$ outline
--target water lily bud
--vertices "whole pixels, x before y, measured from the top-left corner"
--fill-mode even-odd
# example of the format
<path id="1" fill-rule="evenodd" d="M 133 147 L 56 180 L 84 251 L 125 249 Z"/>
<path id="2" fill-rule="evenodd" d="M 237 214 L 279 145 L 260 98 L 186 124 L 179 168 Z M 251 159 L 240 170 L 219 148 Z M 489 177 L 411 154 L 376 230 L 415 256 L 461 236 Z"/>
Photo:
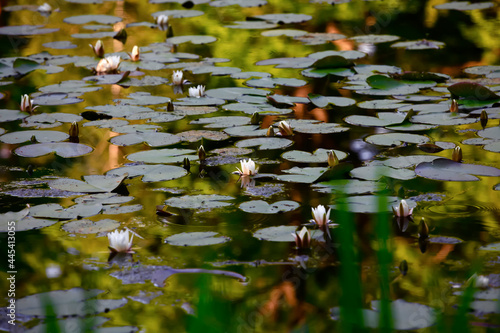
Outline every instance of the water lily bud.
<path id="1" fill-rule="evenodd" d="M 408 264 L 406 260 L 404 260 L 400 263 L 399 268 L 399 269 L 402 275 L 405 276 L 407 274 L 408 270 Z"/>
<path id="2" fill-rule="evenodd" d="M 79 136 L 79 129 L 78 124 L 77 122 L 73 122 L 70 127 L 69 132 L 70 137 L 71 137 L 75 138 Z"/>
<path id="3" fill-rule="evenodd" d="M 425 223 L 424 218 L 422 218 L 419 225 L 419 238 L 428 238 L 429 234 L 429 228 L 427 224 Z"/>
<path id="4" fill-rule="evenodd" d="M 28 112 L 29 114 L 33 114 L 35 109 L 37 108 L 37 106 L 33 106 L 33 100 L 30 99 L 29 95 L 25 94 L 21 97 L 21 101 L 20 110 L 23 112 Z"/>
<path id="5" fill-rule="evenodd" d="M 167 104 L 167 111 L 174 111 L 174 106 L 172 102 L 170 100 Z"/>
<path id="6" fill-rule="evenodd" d="M 256 163 L 249 158 L 248 161 L 244 159 L 239 161 L 241 162 L 240 163 L 241 169 L 237 167 L 237 171 L 236 171 L 232 173 L 238 174 L 241 176 L 252 176 L 257 174 L 258 173 L 258 169 L 255 164 Z"/>
<path id="7" fill-rule="evenodd" d="M 456 162 L 461 162 L 462 160 L 462 151 L 460 147 L 461 146 L 456 146 L 452 154 L 452 160 Z"/>
<path id="8" fill-rule="evenodd" d="M 339 162 L 338 158 L 333 150 L 329 150 L 327 153 L 328 157 L 328 163 L 329 167 L 333 167 L 340 163 Z"/>
<path id="9" fill-rule="evenodd" d="M 185 159 L 184 157 L 183 164 L 183 168 L 187 170 L 189 173 L 190 169 L 190 160 L 186 157 Z"/>
<path id="10" fill-rule="evenodd" d="M 450 108 L 450 112 L 454 113 L 458 112 L 458 101 L 456 99 L 452 99 L 451 105 Z"/>
<path id="11" fill-rule="evenodd" d="M 133 48 L 132 53 L 128 55 L 132 61 L 139 61 L 140 59 L 140 51 L 138 46 L 136 44 Z"/>
<path id="12" fill-rule="evenodd" d="M 32 135 L 30 139 L 31 142 L 33 143 L 37 143 L 38 142 L 35 135 Z"/>
<path id="13" fill-rule="evenodd" d="M 266 136 L 269 137 L 274 137 L 275 135 L 273 126 L 270 126 L 267 131 Z"/>
<path id="14" fill-rule="evenodd" d="M 252 125 L 258 125 L 260 121 L 260 116 L 258 112 L 254 112 L 252 115 L 251 119 L 250 121 Z"/>
<path id="15" fill-rule="evenodd" d="M 198 155 L 200 162 L 204 162 L 206 158 L 206 153 L 202 144 L 198 149 Z"/>
<path id="16" fill-rule="evenodd" d="M 52 8 L 49 4 L 45 3 L 44 4 L 38 7 L 37 9 L 40 13 L 49 14 L 52 12 Z"/>
<path id="17" fill-rule="evenodd" d="M 128 36 L 127 37 L 127 33 L 125 29 L 120 29 L 117 34 L 116 33 L 114 37 L 113 35 L 113 38 L 125 44 L 126 41 Z"/>
<path id="18" fill-rule="evenodd" d="M 483 109 L 480 115 L 480 123 L 483 129 L 486 127 L 488 120 L 488 116 L 487 112 Z"/>
<path id="19" fill-rule="evenodd" d="M 32 165 L 31 164 L 27 167 L 26 171 L 30 177 L 31 176 L 32 176 L 34 169 Z"/>
<path id="20" fill-rule="evenodd" d="M 280 121 L 278 124 L 278 128 L 281 135 L 284 136 L 291 136 L 293 135 L 293 131 L 288 121 Z"/>
<path id="21" fill-rule="evenodd" d="M 292 233 L 293 237 L 294 235 L 296 245 L 298 249 L 305 249 L 310 247 L 311 239 L 311 235 L 309 231 L 306 227 L 304 227 L 298 232 Z"/>
<path id="22" fill-rule="evenodd" d="M 91 44 L 88 45 L 92 48 L 92 49 L 97 57 L 102 58 L 104 57 L 105 52 L 102 41 L 100 40 L 98 40 L 94 46 Z"/>

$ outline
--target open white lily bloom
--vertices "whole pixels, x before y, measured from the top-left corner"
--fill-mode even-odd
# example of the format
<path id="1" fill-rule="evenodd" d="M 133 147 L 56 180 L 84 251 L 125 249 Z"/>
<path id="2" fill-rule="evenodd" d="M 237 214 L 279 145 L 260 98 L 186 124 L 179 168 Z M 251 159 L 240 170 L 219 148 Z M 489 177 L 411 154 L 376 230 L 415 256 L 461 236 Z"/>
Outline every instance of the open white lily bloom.
<path id="1" fill-rule="evenodd" d="M 256 168 L 255 162 L 250 159 L 249 157 L 248 161 L 244 159 L 240 161 L 241 167 L 241 169 L 237 168 L 238 169 L 234 173 L 238 174 L 242 176 L 252 176 L 258 173 L 258 168 Z"/>
<path id="2" fill-rule="evenodd" d="M 183 83 L 183 72 L 179 70 L 180 71 L 174 71 L 172 76 L 172 80 L 174 85 L 182 85 Z"/>
<path id="3" fill-rule="evenodd" d="M 21 99 L 21 101 L 20 110 L 23 112 L 27 112 L 31 114 L 37 107 L 38 106 L 33 106 L 33 100 L 31 100 L 29 96 L 30 95 L 24 94 Z"/>
<path id="4" fill-rule="evenodd" d="M 103 44 L 101 40 L 98 40 L 94 46 L 91 44 L 88 45 L 92 48 L 92 49 L 97 57 L 103 58 L 104 56 L 105 51 L 104 50 Z"/>
<path id="5" fill-rule="evenodd" d="M 168 27 L 168 23 L 169 17 L 166 15 L 160 15 L 156 17 L 156 23 L 159 29 L 162 30 L 166 30 Z"/>
<path id="6" fill-rule="evenodd" d="M 43 5 L 39 6 L 37 10 L 42 13 L 50 13 L 52 12 L 52 8 L 49 4 L 45 3 Z"/>
<path id="7" fill-rule="evenodd" d="M 293 131 L 288 121 L 280 121 L 278 124 L 278 128 L 282 136 L 291 136 L 293 135 Z"/>
<path id="8" fill-rule="evenodd" d="M 136 44 L 133 48 L 132 53 L 128 55 L 132 61 L 139 61 L 140 59 L 140 51 L 138 46 Z"/>
<path id="9" fill-rule="evenodd" d="M 126 253 L 131 252 L 134 234 L 130 233 L 128 229 L 120 231 L 116 230 L 107 234 L 109 242 L 109 248 L 114 252 L 121 252 Z"/>
<path id="10" fill-rule="evenodd" d="M 294 237 L 296 244 L 297 248 L 301 249 L 308 248 L 309 248 L 311 241 L 311 234 L 307 228 L 303 227 L 299 232 L 292 233 L 293 238 Z"/>
<path id="11" fill-rule="evenodd" d="M 100 60 L 95 70 L 99 73 L 116 73 L 118 69 L 119 63 L 120 65 L 121 60 L 120 56 L 109 56 L 105 58 Z"/>
<path id="12" fill-rule="evenodd" d="M 402 199 L 397 207 L 392 207 L 392 209 L 394 213 L 397 217 L 406 217 L 412 215 L 413 209 L 414 208 L 409 208 L 409 206 L 406 201 L 406 200 Z"/>
<path id="13" fill-rule="evenodd" d="M 199 98 L 204 96 L 205 92 L 205 86 L 199 85 L 196 87 L 190 87 L 189 90 L 189 96 L 192 97 Z"/>
<path id="14" fill-rule="evenodd" d="M 329 217 L 331 211 L 330 207 L 327 212 L 325 208 L 323 205 L 319 205 L 315 208 L 312 208 L 312 212 L 314 220 L 311 220 L 315 223 L 316 223 L 321 230 L 326 230 L 328 223 L 330 222 Z"/>

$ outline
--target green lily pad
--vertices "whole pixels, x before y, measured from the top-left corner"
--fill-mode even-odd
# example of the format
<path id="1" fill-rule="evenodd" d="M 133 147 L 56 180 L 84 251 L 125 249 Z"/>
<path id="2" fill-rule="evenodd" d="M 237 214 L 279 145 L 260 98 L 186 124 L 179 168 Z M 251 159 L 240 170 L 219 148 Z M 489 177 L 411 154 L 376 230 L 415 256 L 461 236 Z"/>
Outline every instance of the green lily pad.
<path id="1" fill-rule="evenodd" d="M 344 127 L 337 123 L 327 123 L 314 121 L 312 122 L 307 121 L 303 121 L 291 119 L 289 122 L 291 126 L 295 132 L 303 133 L 316 134 L 324 134 L 337 133 L 344 132 L 349 130 L 350 128 Z"/>
<path id="2" fill-rule="evenodd" d="M 34 144 L 18 147 L 15 151 L 16 154 L 23 157 L 38 157 L 46 155 L 50 153 L 54 153 L 64 158 L 69 158 L 81 156 L 90 153 L 93 149 L 86 145 L 77 143 L 65 142 L 59 142 L 57 143 L 40 143 Z"/>
<path id="3" fill-rule="evenodd" d="M 308 21 L 312 19 L 312 16 L 304 14 L 287 13 L 285 14 L 267 14 L 254 16 L 255 18 L 277 24 L 282 24 L 299 23 Z"/>
<path id="4" fill-rule="evenodd" d="M 302 36 L 308 33 L 307 32 L 307 31 L 302 30 L 290 29 L 274 29 L 276 30 L 271 30 L 262 32 L 261 35 L 267 37 L 275 37 L 282 36 L 293 37 Z"/>
<path id="5" fill-rule="evenodd" d="M 297 183 L 312 183 L 318 179 L 327 169 L 326 167 L 306 167 L 304 168 L 295 167 L 285 170 L 281 170 L 287 174 L 277 175 L 276 179 L 283 181 Z"/>
<path id="6" fill-rule="evenodd" d="M 174 45 L 190 42 L 194 44 L 207 44 L 215 42 L 217 38 L 211 36 L 199 35 L 192 35 L 190 36 L 178 36 L 169 38 L 168 37 L 166 43 L 176 44 Z"/>
<path id="7" fill-rule="evenodd" d="M 260 79 L 251 79 L 246 81 L 246 85 L 251 87 L 266 88 L 273 88 L 277 86 L 300 87 L 306 85 L 307 83 L 306 81 L 293 78 L 262 78 Z"/>
<path id="8" fill-rule="evenodd" d="M 486 2 L 472 3 L 472 4 L 468 1 L 452 1 L 447 3 L 436 5 L 435 4 L 434 8 L 444 10 L 455 10 L 464 11 L 490 8 L 494 6 L 494 2 Z"/>
<path id="9" fill-rule="evenodd" d="M 50 142 L 57 142 L 66 140 L 70 136 L 67 134 L 62 132 L 56 131 L 43 131 L 34 130 L 30 131 L 25 131 L 13 132 L 0 136 L 0 141 L 11 144 L 15 144 L 30 141 L 34 135 L 37 142 L 43 143 Z"/>
<path id="10" fill-rule="evenodd" d="M 377 165 L 375 166 L 366 166 L 360 167 L 353 169 L 350 173 L 352 177 L 354 177 L 366 180 L 378 180 L 383 177 L 387 177 L 395 179 L 406 180 L 412 179 L 416 177 L 416 175 L 414 171 L 406 169 L 396 169 L 391 167 L 385 166 Z"/>
<path id="11" fill-rule="evenodd" d="M 132 133 L 116 136 L 109 141 L 113 144 L 120 146 L 127 146 L 136 144 L 141 143 L 145 143 L 153 147 L 168 146 L 179 142 L 183 139 L 181 137 L 173 134 L 168 133 L 154 132 L 145 132 L 141 133 Z"/>
<path id="12" fill-rule="evenodd" d="M 406 114 L 404 113 L 382 112 L 377 113 L 377 117 L 360 115 L 352 115 L 345 118 L 344 121 L 352 125 L 368 127 L 378 126 L 382 127 L 391 125 L 400 124 L 402 123 L 406 116 Z"/>
<path id="13" fill-rule="evenodd" d="M 66 113 L 52 113 L 50 114 L 44 113 L 42 114 L 38 114 L 30 116 L 24 119 L 23 123 L 20 126 L 25 127 L 50 128 L 60 126 L 64 123 L 70 123 L 82 121 L 82 117 L 77 115 Z"/>
<path id="14" fill-rule="evenodd" d="M 13 225 L 15 225 L 15 229 L 17 232 L 35 229 L 39 229 L 45 227 L 55 224 L 58 220 L 39 219 L 28 216 L 29 212 L 29 208 L 26 208 L 18 212 L 9 212 L 0 214 L 0 232 L 7 232 L 12 229 Z"/>
<path id="15" fill-rule="evenodd" d="M 93 221 L 85 219 L 80 219 L 82 220 L 77 220 L 68 222 L 64 224 L 62 228 L 66 231 L 70 233 L 77 234 L 94 234 L 98 233 L 111 231 L 116 229 L 120 227 L 120 222 L 110 219 L 105 219 L 97 221 Z"/>
<path id="16" fill-rule="evenodd" d="M 488 166 L 460 163 L 446 159 L 440 158 L 430 162 L 424 162 L 419 164 L 415 169 L 416 174 L 422 177 L 430 179 L 452 181 L 476 181 L 481 180 L 476 176 L 487 176 L 496 177 L 500 176 L 500 169 Z"/>
<path id="17" fill-rule="evenodd" d="M 95 289 L 90 290 L 86 290 L 79 288 L 74 288 L 67 290 L 60 290 L 41 293 L 27 296 L 23 298 L 16 300 L 16 309 L 18 314 L 35 316 L 44 318 L 46 316 L 47 302 L 51 304 L 54 310 L 55 315 L 59 318 L 76 316 L 83 317 L 89 315 L 93 315 L 106 312 L 123 306 L 127 303 L 127 299 L 96 299 L 96 297 L 104 291 Z"/>
<path id="18" fill-rule="evenodd" d="M 311 102 L 312 103 L 316 106 L 320 108 L 324 108 L 328 107 L 335 106 L 345 107 L 353 105 L 356 103 L 353 99 L 345 97 L 329 96 L 325 96 L 313 94 L 309 94 L 308 97 Z"/>
<path id="19" fill-rule="evenodd" d="M 175 148 L 173 149 L 163 149 L 143 151 L 133 153 L 127 156 L 127 159 L 131 161 L 138 162 L 163 164 L 176 163 L 182 162 L 186 156 L 191 161 L 198 160 L 198 155 L 196 154 L 196 150 L 188 149 L 179 149 Z"/>
<path id="20" fill-rule="evenodd" d="M 292 145 L 293 141 L 284 138 L 272 137 L 262 137 L 264 138 L 259 138 L 247 139 L 236 142 L 235 146 L 239 148 L 258 147 L 257 149 L 264 150 L 283 149 Z"/>
<path id="21" fill-rule="evenodd" d="M 51 188 L 65 191 L 76 192 L 93 193 L 110 192 L 117 188 L 123 181 L 128 175 L 115 176 L 91 175 L 83 176 L 84 181 L 73 179 L 61 178 L 50 181 L 48 184 Z"/>
<path id="22" fill-rule="evenodd" d="M 257 230 L 253 235 L 256 239 L 277 242 L 295 242 L 295 239 L 292 234 L 294 234 L 297 229 L 297 226 L 279 226 L 275 227 L 269 227 Z M 311 238 L 321 241 L 324 241 L 324 235 L 322 231 L 318 230 L 309 230 L 311 234 Z"/>
<path id="23" fill-rule="evenodd" d="M 122 18 L 117 17 L 108 15 L 98 15 L 92 14 L 94 15 L 84 15 L 68 17 L 63 19 L 64 23 L 77 24 L 84 24 L 92 22 L 96 22 L 102 24 L 115 24 L 123 20 L 122 19 Z"/>
<path id="24" fill-rule="evenodd" d="M 411 104 L 404 103 L 400 100 L 390 99 L 378 99 L 376 100 L 372 100 L 361 102 L 357 104 L 358 107 L 364 109 L 390 110 L 392 110 L 404 107 L 410 107 L 413 105 Z"/>
<path id="25" fill-rule="evenodd" d="M 183 232 L 185 233 L 176 234 L 168 237 L 164 240 L 168 244 L 176 246 L 204 246 L 220 244 L 230 241 L 230 238 L 225 236 L 220 235 L 216 232 Z"/>
<path id="26" fill-rule="evenodd" d="M 165 203 L 166 205 L 183 209 L 208 209 L 219 208 L 229 206 L 233 204 L 224 201 L 229 201 L 235 199 L 231 196 L 217 195 L 213 195 L 188 195 L 180 197 L 174 197 L 166 200 Z"/>
<path id="27" fill-rule="evenodd" d="M 386 188 L 386 185 L 381 182 L 375 181 L 365 181 L 354 179 L 339 179 L 312 185 L 312 189 L 318 192 L 331 194 L 332 193 L 349 195 L 356 194 L 366 194 L 373 193 L 381 191 Z"/>
<path id="28" fill-rule="evenodd" d="M 328 149 L 319 148 L 313 153 L 302 151 L 294 150 L 286 152 L 282 155 L 283 159 L 293 162 L 308 163 L 324 163 L 328 162 Z M 337 150 L 333 150 L 339 160 L 345 159 L 347 156 L 347 154 L 341 151 Z"/>
<path id="29" fill-rule="evenodd" d="M 219 99 L 230 100 L 236 100 L 246 95 L 255 96 L 262 96 L 264 97 L 271 92 L 268 90 L 252 88 L 238 87 L 228 87 L 224 88 L 220 88 L 212 89 L 206 91 L 206 96 Z"/>
<path id="30" fill-rule="evenodd" d="M 243 29 L 247 30 L 248 29 L 262 29 L 260 30 L 267 29 L 271 29 L 277 27 L 277 24 L 265 22 L 266 21 L 235 21 L 234 20 L 233 25 L 228 25 L 224 26 L 224 27 L 236 29 Z"/>
<path id="31" fill-rule="evenodd" d="M 280 213 L 288 212 L 292 211 L 296 209 L 300 206 L 297 202 L 293 201 L 280 201 L 270 204 L 265 201 L 261 200 L 253 200 L 251 201 L 244 202 L 238 207 L 242 210 L 249 213 L 273 214 Z"/>
<path id="32" fill-rule="evenodd" d="M 443 47 L 444 47 L 445 43 L 439 41 L 435 41 L 423 39 L 419 40 L 403 42 L 398 42 L 391 45 L 391 47 L 396 48 L 404 48 L 408 50 L 414 50 L 435 49 L 439 49 Z"/>
<path id="33" fill-rule="evenodd" d="M 73 219 L 81 217 L 88 217 L 96 215 L 102 210 L 102 204 L 76 204 L 67 208 L 65 208 L 58 204 L 43 204 L 30 207 L 29 215 L 32 217 L 37 217 L 59 219 Z"/>
<path id="34" fill-rule="evenodd" d="M 205 125 L 206 128 L 222 128 L 238 126 L 246 125 L 250 123 L 250 118 L 242 116 L 221 116 L 217 117 L 205 118 L 194 119 L 189 123 L 194 125 L 199 124 Z"/>
<path id="35" fill-rule="evenodd" d="M 261 129 L 260 126 L 256 125 L 246 125 L 242 126 L 231 127 L 224 129 L 225 130 L 223 131 L 232 137 L 254 137 L 258 136 L 261 137 L 266 136 L 267 130 L 268 129 Z"/>
<path id="36" fill-rule="evenodd" d="M 397 169 L 404 168 L 409 168 L 414 167 L 419 164 L 423 162 L 431 162 L 440 157 L 431 155 L 411 155 L 407 156 L 400 156 L 390 157 L 381 163 L 386 166 Z"/>
<path id="37" fill-rule="evenodd" d="M 138 176 L 143 176 L 142 179 L 143 182 L 151 182 L 164 181 L 176 179 L 184 176 L 188 173 L 184 168 L 176 166 L 166 165 L 132 165 L 110 170 L 106 174 L 110 176 L 124 176 L 126 173 L 131 178 Z"/>
<path id="38" fill-rule="evenodd" d="M 29 114 L 28 113 L 17 110 L 0 109 L 0 123 L 3 122 L 7 122 L 25 118 L 29 116 Z"/>
<path id="39" fill-rule="evenodd" d="M 354 41 L 358 43 L 363 43 L 376 44 L 395 41 L 401 38 L 399 36 L 389 35 L 383 35 L 367 34 L 369 35 L 364 35 L 356 36 L 349 38 L 349 39 Z"/>
<path id="40" fill-rule="evenodd" d="M 460 82 L 452 85 L 448 87 L 448 89 L 452 95 L 465 98 L 476 100 L 482 100 L 499 99 L 500 97 L 495 93 L 488 88 L 478 83 L 474 82 Z"/>
<path id="41" fill-rule="evenodd" d="M 414 134 L 402 133 L 386 133 L 384 134 L 377 134 L 369 136 L 365 139 L 366 142 L 377 145 L 388 146 L 398 146 L 407 143 L 422 144 L 427 142 L 431 140 L 427 136 Z"/>
<path id="42" fill-rule="evenodd" d="M 183 141 L 193 142 L 197 142 L 203 139 L 207 140 L 218 141 L 222 141 L 228 139 L 229 137 L 227 134 L 221 131 L 198 130 L 193 130 L 177 133 L 177 136 Z"/>

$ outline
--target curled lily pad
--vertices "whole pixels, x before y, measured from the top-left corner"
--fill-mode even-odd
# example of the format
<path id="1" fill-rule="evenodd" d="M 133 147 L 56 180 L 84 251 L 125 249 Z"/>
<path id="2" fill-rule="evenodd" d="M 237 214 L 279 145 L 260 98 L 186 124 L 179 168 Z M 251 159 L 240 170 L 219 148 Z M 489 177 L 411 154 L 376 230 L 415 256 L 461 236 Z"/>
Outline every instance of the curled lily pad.
<path id="1" fill-rule="evenodd" d="M 83 176 L 84 181 L 74 179 L 70 179 L 62 178 L 50 181 L 48 184 L 51 188 L 66 191 L 91 193 L 110 192 L 117 188 L 123 181 L 128 175 L 114 176 L 91 175 Z"/>
<path id="2" fill-rule="evenodd" d="M 293 141 L 284 138 L 270 137 L 265 137 L 263 138 L 258 138 L 242 140 L 235 143 L 235 146 L 239 148 L 258 147 L 259 150 L 263 150 L 282 149 L 291 146 L 293 143 Z"/>
<path id="3" fill-rule="evenodd" d="M 65 142 L 59 142 L 57 143 L 42 143 L 34 144 L 18 147 L 15 151 L 16 154 L 23 157 L 39 157 L 50 153 L 54 153 L 60 156 L 65 158 L 69 158 L 81 156 L 90 153 L 93 149 L 86 145 L 77 143 Z"/>
<path id="4" fill-rule="evenodd" d="M 257 230 L 253 235 L 256 239 L 277 242 L 295 242 L 293 235 L 298 228 L 295 226 L 278 226 L 276 227 L 269 227 Z M 324 235 L 322 231 L 318 230 L 310 230 L 311 238 L 321 241 L 324 241 Z"/>
<path id="5" fill-rule="evenodd" d="M 165 241 L 168 244 L 176 246 L 206 246 L 210 245 L 221 244 L 230 241 L 229 237 L 219 235 L 217 232 L 183 232 L 185 233 L 176 234 L 166 238 Z"/>
<path id="6" fill-rule="evenodd" d="M 141 181 L 145 182 L 164 181 L 180 178 L 187 174 L 187 171 L 181 167 L 168 165 L 132 165 L 130 166 L 126 166 L 111 170 L 107 172 L 107 175 L 114 176 L 123 176 L 127 173 L 129 177 L 143 176 Z"/>
<path id="7" fill-rule="evenodd" d="M 331 150 L 320 148 L 313 153 L 302 151 L 294 150 L 286 152 L 281 157 L 285 159 L 292 162 L 309 163 L 326 163 L 328 160 L 328 152 Z M 347 154 L 341 151 L 333 150 L 338 159 L 341 160 L 347 157 Z"/>
<path id="8" fill-rule="evenodd" d="M 120 227 L 120 222 L 110 219 L 106 219 L 100 220 L 95 222 L 87 219 L 82 219 L 68 222 L 64 224 L 62 228 L 66 231 L 70 233 L 79 234 L 94 234 L 109 231 L 111 231 Z"/>
<path id="9" fill-rule="evenodd" d="M 213 195 L 188 195 L 180 197 L 174 197 L 166 200 L 164 204 L 171 206 L 184 209 L 208 209 L 225 207 L 231 205 L 231 203 L 225 202 L 235 199 L 231 196 L 217 195 Z"/>
<path id="10" fill-rule="evenodd" d="M 65 140 L 70 136 L 65 133 L 57 131 L 42 131 L 34 130 L 32 131 L 25 131 L 13 132 L 0 136 L 0 141 L 6 143 L 13 144 L 25 142 L 30 141 L 35 136 L 36 141 L 41 143 L 50 142 L 57 142 Z"/>
<path id="11" fill-rule="evenodd" d="M 500 170 L 494 167 L 456 162 L 446 159 L 440 158 L 430 162 L 424 162 L 419 164 L 415 169 L 415 173 L 420 176 L 429 179 L 453 181 L 477 181 L 480 179 L 475 176 L 483 176 L 500 177 Z"/>
<path id="12" fill-rule="evenodd" d="M 262 200 L 255 200 L 249 201 L 240 204 L 239 208 L 246 212 L 252 213 L 271 214 L 282 213 L 292 211 L 296 209 L 300 206 L 297 202 L 293 201 L 280 201 L 270 204 Z"/>

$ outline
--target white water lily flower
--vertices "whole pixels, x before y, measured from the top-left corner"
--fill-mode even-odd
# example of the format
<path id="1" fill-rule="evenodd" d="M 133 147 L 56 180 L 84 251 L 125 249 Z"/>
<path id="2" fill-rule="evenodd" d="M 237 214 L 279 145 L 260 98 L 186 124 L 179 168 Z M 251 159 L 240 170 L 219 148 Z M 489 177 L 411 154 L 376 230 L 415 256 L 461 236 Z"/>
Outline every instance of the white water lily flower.
<path id="1" fill-rule="evenodd" d="M 134 235 L 127 229 L 120 231 L 116 230 L 107 234 L 109 242 L 109 248 L 114 252 L 122 252 L 127 253 L 131 251 L 133 240 Z"/>
<path id="2" fill-rule="evenodd" d="M 489 278 L 483 275 L 480 275 L 476 277 L 475 281 L 475 285 L 477 288 L 484 289 L 488 288 L 489 284 Z"/>
<path id="3" fill-rule="evenodd" d="M 183 83 L 183 72 L 179 70 L 180 71 L 174 71 L 172 76 L 172 80 L 174 85 L 182 85 Z"/>
<path id="4" fill-rule="evenodd" d="M 311 235 L 309 231 L 306 227 L 304 227 L 298 232 L 292 233 L 293 238 L 294 237 L 296 244 L 297 248 L 301 249 L 305 248 L 309 248 L 311 241 Z"/>
<path id="5" fill-rule="evenodd" d="M 43 5 L 39 6 L 37 10 L 42 13 L 50 13 L 52 12 L 52 8 L 49 4 L 45 3 Z"/>
<path id="6" fill-rule="evenodd" d="M 104 53 L 105 53 L 102 41 L 100 40 L 98 40 L 94 46 L 91 44 L 88 45 L 92 48 L 96 56 L 101 58 L 104 57 Z"/>
<path id="7" fill-rule="evenodd" d="M 233 172 L 243 176 L 252 176 L 258 173 L 258 168 L 256 168 L 255 162 L 250 159 L 252 158 L 249 158 L 247 162 L 245 159 L 240 161 L 241 167 L 241 169 L 237 168 L 237 171 Z"/>
<path id="8" fill-rule="evenodd" d="M 282 136 L 291 136 L 293 135 L 293 131 L 288 121 L 280 121 L 278 124 L 278 128 Z"/>
<path id="9" fill-rule="evenodd" d="M 116 73 L 121 60 L 120 56 L 109 56 L 105 58 L 100 60 L 97 66 L 96 71 L 99 73 Z"/>
<path id="10" fill-rule="evenodd" d="M 406 200 L 402 199 L 397 207 L 392 207 L 392 209 L 394 213 L 397 217 L 406 217 L 412 215 L 413 209 L 414 208 L 409 208 L 409 206 L 406 201 Z"/>
<path id="11" fill-rule="evenodd" d="M 140 59 L 140 51 L 138 46 L 136 44 L 133 48 L 132 53 L 128 55 L 132 61 L 139 61 Z"/>
<path id="12" fill-rule="evenodd" d="M 321 230 L 325 231 L 328 227 L 328 223 L 330 222 L 329 217 L 331 211 L 330 207 L 327 212 L 325 208 L 323 205 L 319 205 L 315 208 L 312 208 L 312 212 L 313 218 L 312 222 L 316 223 Z"/>
<path id="13" fill-rule="evenodd" d="M 21 99 L 21 101 L 20 110 L 23 112 L 27 112 L 31 114 L 37 107 L 38 106 L 33 106 L 33 100 L 31 100 L 29 96 L 30 95 L 24 94 Z"/>
<path id="14" fill-rule="evenodd" d="M 159 29 L 162 30 L 166 30 L 168 27 L 168 23 L 169 17 L 166 15 L 160 15 L 156 17 L 156 23 Z"/>
<path id="15" fill-rule="evenodd" d="M 189 96 L 192 97 L 199 98 L 204 96 L 205 92 L 205 86 L 199 85 L 196 87 L 190 87 L 189 90 Z"/>

